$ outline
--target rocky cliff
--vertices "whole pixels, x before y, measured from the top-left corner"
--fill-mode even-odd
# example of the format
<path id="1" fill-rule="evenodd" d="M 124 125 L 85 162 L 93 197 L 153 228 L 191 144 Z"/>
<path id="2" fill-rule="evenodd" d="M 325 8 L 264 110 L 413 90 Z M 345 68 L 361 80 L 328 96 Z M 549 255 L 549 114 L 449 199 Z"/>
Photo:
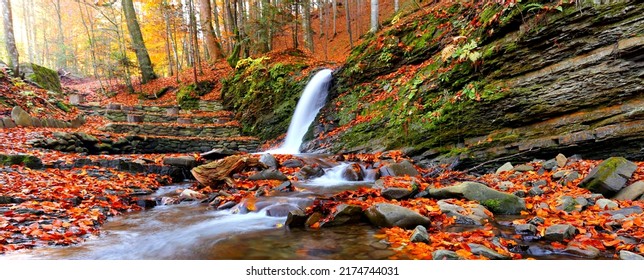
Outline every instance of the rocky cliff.
<path id="1" fill-rule="evenodd" d="M 644 5 L 635 1 L 619 1 L 608 4 L 579 3 L 561 5 L 557 2 L 537 1 L 522 3 L 479 1 L 445 4 L 444 2 L 420 8 L 409 14 L 395 16 L 384 30 L 356 47 L 345 65 L 334 73 L 336 79 L 331 99 L 323 110 L 315 129 L 316 139 L 308 143 L 308 150 L 326 149 L 335 152 L 369 151 L 400 148 L 420 160 L 457 159 L 462 168 L 499 158 L 522 160 L 550 156 L 560 152 L 581 154 L 586 157 L 604 157 L 617 154 L 633 159 L 644 160 Z"/>

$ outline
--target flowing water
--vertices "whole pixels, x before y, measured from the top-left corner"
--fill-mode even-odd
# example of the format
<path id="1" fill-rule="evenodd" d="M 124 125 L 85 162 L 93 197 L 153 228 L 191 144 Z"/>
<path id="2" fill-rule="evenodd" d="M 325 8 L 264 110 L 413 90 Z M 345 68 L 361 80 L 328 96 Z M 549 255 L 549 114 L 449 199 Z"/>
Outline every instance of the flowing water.
<path id="1" fill-rule="evenodd" d="M 93 237 L 81 244 L 67 247 L 54 247 L 38 248 L 6 254 L 0 258 L 15 259 L 385 259 L 394 253 L 386 244 L 372 236 L 379 230 L 369 225 L 362 224 L 315 230 L 295 228 L 291 229 L 284 226 L 287 211 L 280 210 L 295 206 L 303 208 L 311 204 L 314 198 L 327 196 L 345 190 L 371 185 L 369 181 L 347 182 L 336 176 L 347 164 L 329 167 L 325 176 L 309 181 L 305 181 L 296 185 L 300 191 L 258 198 L 256 204 L 257 211 L 241 214 L 235 209 L 215 211 L 197 202 L 175 205 L 159 206 L 149 210 L 128 214 L 108 220 L 102 228 L 101 235 Z M 153 196 L 163 196 L 176 195 L 176 190 L 188 186 L 179 184 L 162 187 Z M 307 161 L 320 160 L 318 156 L 303 160 Z M 278 213 L 278 217 L 270 216 L 269 212 Z"/>
<path id="2" fill-rule="evenodd" d="M 304 136 L 322 107 L 324 106 L 328 92 L 328 89 L 332 79 L 332 71 L 328 69 L 324 69 L 315 74 L 311 81 L 307 84 L 297 105 L 291 120 L 284 143 L 278 149 L 267 151 L 268 153 L 281 154 L 296 154 L 300 153 L 300 148 Z"/>

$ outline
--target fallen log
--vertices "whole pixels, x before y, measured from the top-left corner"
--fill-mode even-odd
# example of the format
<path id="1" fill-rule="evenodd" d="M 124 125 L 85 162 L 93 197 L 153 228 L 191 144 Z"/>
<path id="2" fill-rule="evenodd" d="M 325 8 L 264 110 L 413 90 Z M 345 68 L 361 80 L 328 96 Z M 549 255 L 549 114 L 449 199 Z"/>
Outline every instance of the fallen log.
<path id="1" fill-rule="evenodd" d="M 234 188 L 234 182 L 232 178 L 233 174 L 241 172 L 248 168 L 258 167 L 264 169 L 268 167 L 260 162 L 258 158 L 247 155 L 233 155 L 213 162 L 193 168 L 191 171 L 196 180 L 205 186 L 214 187 L 223 182 L 229 186 Z"/>

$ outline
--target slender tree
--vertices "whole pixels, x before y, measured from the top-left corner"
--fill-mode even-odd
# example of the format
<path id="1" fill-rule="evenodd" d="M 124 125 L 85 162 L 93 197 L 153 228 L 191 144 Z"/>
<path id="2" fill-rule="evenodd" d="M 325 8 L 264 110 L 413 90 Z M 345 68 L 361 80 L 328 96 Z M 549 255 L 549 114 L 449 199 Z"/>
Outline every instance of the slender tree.
<path id="1" fill-rule="evenodd" d="M 345 14 L 346 22 L 347 32 L 349 36 L 350 47 L 353 48 L 353 39 L 351 27 L 351 20 L 350 13 L 349 0 L 345 0 Z"/>
<path id="2" fill-rule="evenodd" d="M 379 7 L 378 0 L 371 0 L 371 17 L 370 32 L 374 33 L 378 31 L 378 17 Z"/>
<path id="3" fill-rule="evenodd" d="M 143 40 L 140 27 L 137 20 L 135 11 L 132 0 L 122 0 L 122 4 L 127 26 L 129 31 L 132 42 L 142 74 L 142 83 L 146 83 L 156 78 L 148 52 Z"/>
<path id="4" fill-rule="evenodd" d="M 305 43 L 306 47 L 312 52 L 314 52 L 313 35 L 313 33 L 311 25 L 311 0 L 302 0 L 303 2 L 303 28 Z"/>
<path id="5" fill-rule="evenodd" d="M 9 56 L 9 60 L 10 66 L 13 72 L 14 76 L 19 76 L 19 54 L 16 46 L 13 27 L 13 22 L 11 8 L 11 4 L 9 0 L 0 0 L 0 9 L 2 10 L 6 49 Z"/>
<path id="6" fill-rule="evenodd" d="M 223 52 L 220 44 L 212 25 L 212 9 L 211 5 L 210 0 L 200 0 L 199 4 L 200 10 L 200 15 L 201 25 L 202 31 L 204 35 L 206 43 L 206 47 L 210 56 L 211 61 L 214 61 L 218 59 L 223 58 Z"/>
<path id="7" fill-rule="evenodd" d="M 53 5 L 56 12 L 57 25 L 58 29 L 58 52 L 56 56 L 56 67 L 61 68 L 67 68 L 67 48 L 65 44 L 64 31 L 62 24 L 62 10 L 60 0 L 51 0 L 52 5 Z"/>
<path id="8" fill-rule="evenodd" d="M 394 3 L 394 11 L 397 12 L 398 12 L 399 8 L 399 0 L 395 0 Z"/>

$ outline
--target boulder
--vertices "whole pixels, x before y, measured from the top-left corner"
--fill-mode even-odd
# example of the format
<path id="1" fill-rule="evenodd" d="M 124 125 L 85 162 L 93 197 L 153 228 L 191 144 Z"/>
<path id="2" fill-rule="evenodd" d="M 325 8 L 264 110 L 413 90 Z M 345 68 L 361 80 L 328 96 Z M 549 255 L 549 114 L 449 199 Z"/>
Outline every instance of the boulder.
<path id="1" fill-rule="evenodd" d="M 192 156 L 181 156 L 177 157 L 165 157 L 162 164 L 166 165 L 175 166 L 183 168 L 191 169 L 197 166 L 197 162 L 195 158 Z"/>
<path id="2" fill-rule="evenodd" d="M 399 176 L 401 177 L 406 175 L 411 176 L 416 176 L 420 175 L 413 165 L 408 160 L 404 160 L 399 163 L 393 163 L 383 166 L 379 169 L 381 176 L 392 176 L 396 177 Z"/>
<path id="3" fill-rule="evenodd" d="M 289 212 L 286 220 L 285 225 L 289 227 L 299 227 L 304 226 L 305 223 L 307 219 L 307 216 L 301 209 L 297 208 L 299 209 L 294 209 Z"/>
<path id="4" fill-rule="evenodd" d="M 432 259 L 435 260 L 457 260 L 461 259 L 461 257 L 453 251 L 447 250 L 437 250 L 432 252 Z"/>
<path id="5" fill-rule="evenodd" d="M 51 91 L 58 92 L 62 92 L 62 88 L 59 77 L 57 72 L 55 71 L 39 65 L 31 63 L 21 63 L 20 66 L 20 72 L 24 75 L 25 79 L 31 82 L 36 84 L 42 88 Z"/>
<path id="6" fill-rule="evenodd" d="M 521 211 L 526 210 L 525 203 L 522 199 L 514 195 L 497 191 L 477 182 L 464 182 L 460 184 L 440 189 L 430 189 L 430 196 L 432 197 L 441 199 L 446 198 L 467 198 L 465 199 L 476 201 L 487 208 L 493 213 L 498 214 L 520 214 Z"/>
<path id="7" fill-rule="evenodd" d="M 11 112 L 11 116 L 14 122 L 17 126 L 28 127 L 34 126 L 33 125 L 33 121 L 31 116 L 19 106 L 14 106 Z"/>
<path id="8" fill-rule="evenodd" d="M 266 169 L 252 175 L 248 177 L 248 180 L 271 180 L 288 181 L 288 179 L 283 173 L 278 170 L 272 169 Z"/>
<path id="9" fill-rule="evenodd" d="M 37 118 L 33 117 L 32 118 L 32 126 L 35 127 L 43 127 L 41 120 Z"/>
<path id="10" fill-rule="evenodd" d="M 306 165 L 301 168 L 295 175 L 299 180 L 306 180 L 315 178 L 323 176 L 325 174 L 324 170 L 320 167 L 318 166 Z"/>
<path id="11" fill-rule="evenodd" d="M 333 215 L 333 219 L 328 222 L 324 223 L 324 226 L 337 226 L 347 224 L 356 223 L 360 221 L 363 215 L 363 211 L 360 206 L 345 204 L 341 204 L 336 207 L 336 211 Z"/>
<path id="12" fill-rule="evenodd" d="M 429 243 L 430 241 L 428 233 L 425 227 L 421 225 L 418 225 L 413 231 L 411 236 L 410 238 L 410 242 L 416 242 Z"/>
<path id="13" fill-rule="evenodd" d="M 637 168 L 637 165 L 629 161 L 622 157 L 612 157 L 605 160 L 596 167 L 592 169 L 588 175 L 580 182 L 579 186 L 587 189 L 595 193 L 600 193 L 606 196 L 610 196 L 621 190 Z"/>
<path id="14" fill-rule="evenodd" d="M 623 250 L 622 249 L 619 253 L 619 258 L 622 260 L 644 260 L 644 257 L 640 255 L 629 251 Z"/>
<path id="15" fill-rule="evenodd" d="M 479 226 L 486 223 L 490 217 L 486 212 L 484 207 L 478 204 L 473 204 L 467 205 L 467 208 L 462 206 L 450 203 L 449 200 L 439 200 L 437 203 L 442 213 L 443 213 L 449 217 L 454 217 L 457 224 L 475 225 Z"/>
<path id="16" fill-rule="evenodd" d="M 32 155 L 22 154 L 8 155 L 0 154 L 0 166 L 5 165 L 9 166 L 12 165 L 23 165 L 29 168 L 34 169 L 40 169 L 44 167 L 44 166 L 40 158 L 36 157 Z"/>
<path id="17" fill-rule="evenodd" d="M 492 260 L 506 260 L 511 259 L 511 256 L 499 253 L 497 251 L 487 247 L 483 245 L 472 243 L 468 243 L 468 245 L 472 254 L 476 255 L 480 255 Z"/>
<path id="18" fill-rule="evenodd" d="M 380 227 L 394 227 L 394 226 L 411 229 L 419 225 L 430 226 L 430 219 L 414 211 L 404 207 L 392 204 L 384 203 L 377 203 L 366 210 L 365 214 L 371 223 Z"/>
<path id="19" fill-rule="evenodd" d="M 636 200 L 643 195 L 644 195 L 644 181 L 638 181 L 624 188 L 617 193 L 613 198 L 613 199 L 618 200 Z"/>
<path id="20" fill-rule="evenodd" d="M 298 159 L 288 159 L 282 163 L 282 166 L 292 168 L 297 168 L 302 167 L 304 166 L 304 162 L 302 160 Z"/>
<path id="21" fill-rule="evenodd" d="M 8 118 L 3 118 L 2 121 L 4 124 L 4 128 L 15 128 L 16 126 L 15 122 L 12 119 Z"/>
<path id="22" fill-rule="evenodd" d="M 532 235 L 536 234 L 537 230 L 537 227 L 534 225 L 529 223 L 527 224 L 519 224 L 514 226 L 515 228 L 515 232 L 519 234 L 525 234 Z"/>
<path id="23" fill-rule="evenodd" d="M 272 217 L 287 217 L 290 213 L 299 209 L 298 207 L 287 203 L 283 203 L 281 204 L 277 204 L 266 207 L 266 212 L 267 216 Z"/>
<path id="24" fill-rule="evenodd" d="M 554 158 L 543 163 L 542 166 L 545 170 L 552 170 L 556 168 L 557 166 L 557 162 Z"/>
<path id="25" fill-rule="evenodd" d="M 391 188 L 386 188 L 381 191 L 381 196 L 389 200 L 399 200 L 407 198 L 411 196 L 413 192 L 412 190 L 406 188 L 402 188 L 395 187 Z"/>
<path id="26" fill-rule="evenodd" d="M 576 235 L 578 231 L 574 226 L 567 224 L 558 224 L 556 225 L 552 225 L 546 228 L 545 235 L 543 236 L 546 240 L 563 242 L 563 241 L 572 239 Z"/>
<path id="27" fill-rule="evenodd" d="M 268 153 L 265 153 L 261 155 L 259 161 L 264 164 L 269 168 L 277 169 L 279 166 L 277 161 L 274 156 Z"/>
<path id="28" fill-rule="evenodd" d="M 512 171 L 514 167 L 513 166 L 510 162 L 507 162 L 504 164 L 496 170 L 495 174 L 500 174 L 501 172 Z"/>
<path id="29" fill-rule="evenodd" d="M 347 180 L 348 181 L 362 181 L 364 178 L 364 173 L 361 166 L 360 165 L 356 163 L 352 163 L 343 170 L 341 175 L 343 179 Z"/>

